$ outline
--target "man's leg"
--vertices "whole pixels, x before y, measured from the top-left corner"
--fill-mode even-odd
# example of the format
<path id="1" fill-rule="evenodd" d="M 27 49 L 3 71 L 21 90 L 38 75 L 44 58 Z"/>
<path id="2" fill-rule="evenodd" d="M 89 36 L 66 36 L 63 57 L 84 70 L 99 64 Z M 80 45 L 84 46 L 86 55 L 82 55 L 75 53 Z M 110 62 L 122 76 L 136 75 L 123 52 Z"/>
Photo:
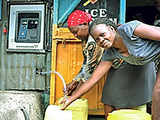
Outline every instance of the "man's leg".
<path id="1" fill-rule="evenodd" d="M 152 98 L 152 120 L 160 120 L 160 63 L 158 66 L 158 70 L 156 78 L 156 82 L 154 86 Z"/>

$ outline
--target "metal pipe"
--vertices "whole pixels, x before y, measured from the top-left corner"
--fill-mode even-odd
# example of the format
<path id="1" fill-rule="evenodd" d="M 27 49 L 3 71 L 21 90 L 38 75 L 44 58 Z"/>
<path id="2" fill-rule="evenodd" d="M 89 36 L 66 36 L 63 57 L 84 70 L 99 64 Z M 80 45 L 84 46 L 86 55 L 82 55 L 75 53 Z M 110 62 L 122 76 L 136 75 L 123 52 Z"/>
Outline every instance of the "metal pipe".
<path id="1" fill-rule="evenodd" d="M 120 0 L 120 7 L 119 20 L 119 24 L 124 24 L 125 23 L 126 9 L 126 0 Z"/>

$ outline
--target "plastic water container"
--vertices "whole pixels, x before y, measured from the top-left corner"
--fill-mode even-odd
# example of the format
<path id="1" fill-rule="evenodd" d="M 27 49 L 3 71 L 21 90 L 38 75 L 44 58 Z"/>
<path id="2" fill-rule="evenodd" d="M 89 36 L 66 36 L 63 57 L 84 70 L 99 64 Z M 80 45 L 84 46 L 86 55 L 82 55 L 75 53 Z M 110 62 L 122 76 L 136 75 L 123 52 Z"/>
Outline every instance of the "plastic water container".
<path id="1" fill-rule="evenodd" d="M 53 105 L 49 105 L 46 110 L 44 120 L 72 120 L 72 111 L 64 110 L 66 111 L 60 110 L 60 106 Z"/>
<path id="2" fill-rule="evenodd" d="M 46 110 L 45 115 L 45 116 L 44 120 L 87 120 L 88 118 L 88 100 L 86 99 L 77 99 L 77 100 L 71 103 L 64 111 L 62 110 L 60 110 L 60 106 L 53 105 L 49 105 Z"/>
<path id="3" fill-rule="evenodd" d="M 145 112 L 137 110 L 127 109 L 120 109 L 122 110 L 118 110 L 111 112 L 113 113 L 109 113 L 109 115 L 107 119 L 108 120 L 151 120 L 151 115 Z"/>

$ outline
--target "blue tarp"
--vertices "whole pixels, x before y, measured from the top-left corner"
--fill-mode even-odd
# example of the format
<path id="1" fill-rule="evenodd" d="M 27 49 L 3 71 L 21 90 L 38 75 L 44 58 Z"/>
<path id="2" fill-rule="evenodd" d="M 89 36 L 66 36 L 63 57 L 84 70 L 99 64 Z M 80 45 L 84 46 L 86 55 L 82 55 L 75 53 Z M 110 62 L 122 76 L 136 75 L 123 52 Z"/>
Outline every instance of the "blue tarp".
<path id="1" fill-rule="evenodd" d="M 59 24 L 64 22 L 67 18 L 67 17 L 74 9 L 80 2 L 80 0 L 59 0 L 61 1 L 57 0 L 54 0 L 54 14 L 53 23 L 55 24 Z"/>

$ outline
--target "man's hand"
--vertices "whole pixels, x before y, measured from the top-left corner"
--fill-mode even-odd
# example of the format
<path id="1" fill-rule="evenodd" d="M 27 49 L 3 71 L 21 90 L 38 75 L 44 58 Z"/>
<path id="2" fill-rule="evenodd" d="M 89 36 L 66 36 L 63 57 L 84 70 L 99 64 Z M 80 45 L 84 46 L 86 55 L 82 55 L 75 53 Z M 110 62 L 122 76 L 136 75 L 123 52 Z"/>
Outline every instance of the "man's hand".
<path id="1" fill-rule="evenodd" d="M 77 89 L 78 91 L 78 89 L 83 83 L 83 81 L 82 80 L 78 81 L 74 80 L 72 82 L 66 85 L 66 91 L 64 91 L 64 94 L 68 96 L 71 96 Z"/>

